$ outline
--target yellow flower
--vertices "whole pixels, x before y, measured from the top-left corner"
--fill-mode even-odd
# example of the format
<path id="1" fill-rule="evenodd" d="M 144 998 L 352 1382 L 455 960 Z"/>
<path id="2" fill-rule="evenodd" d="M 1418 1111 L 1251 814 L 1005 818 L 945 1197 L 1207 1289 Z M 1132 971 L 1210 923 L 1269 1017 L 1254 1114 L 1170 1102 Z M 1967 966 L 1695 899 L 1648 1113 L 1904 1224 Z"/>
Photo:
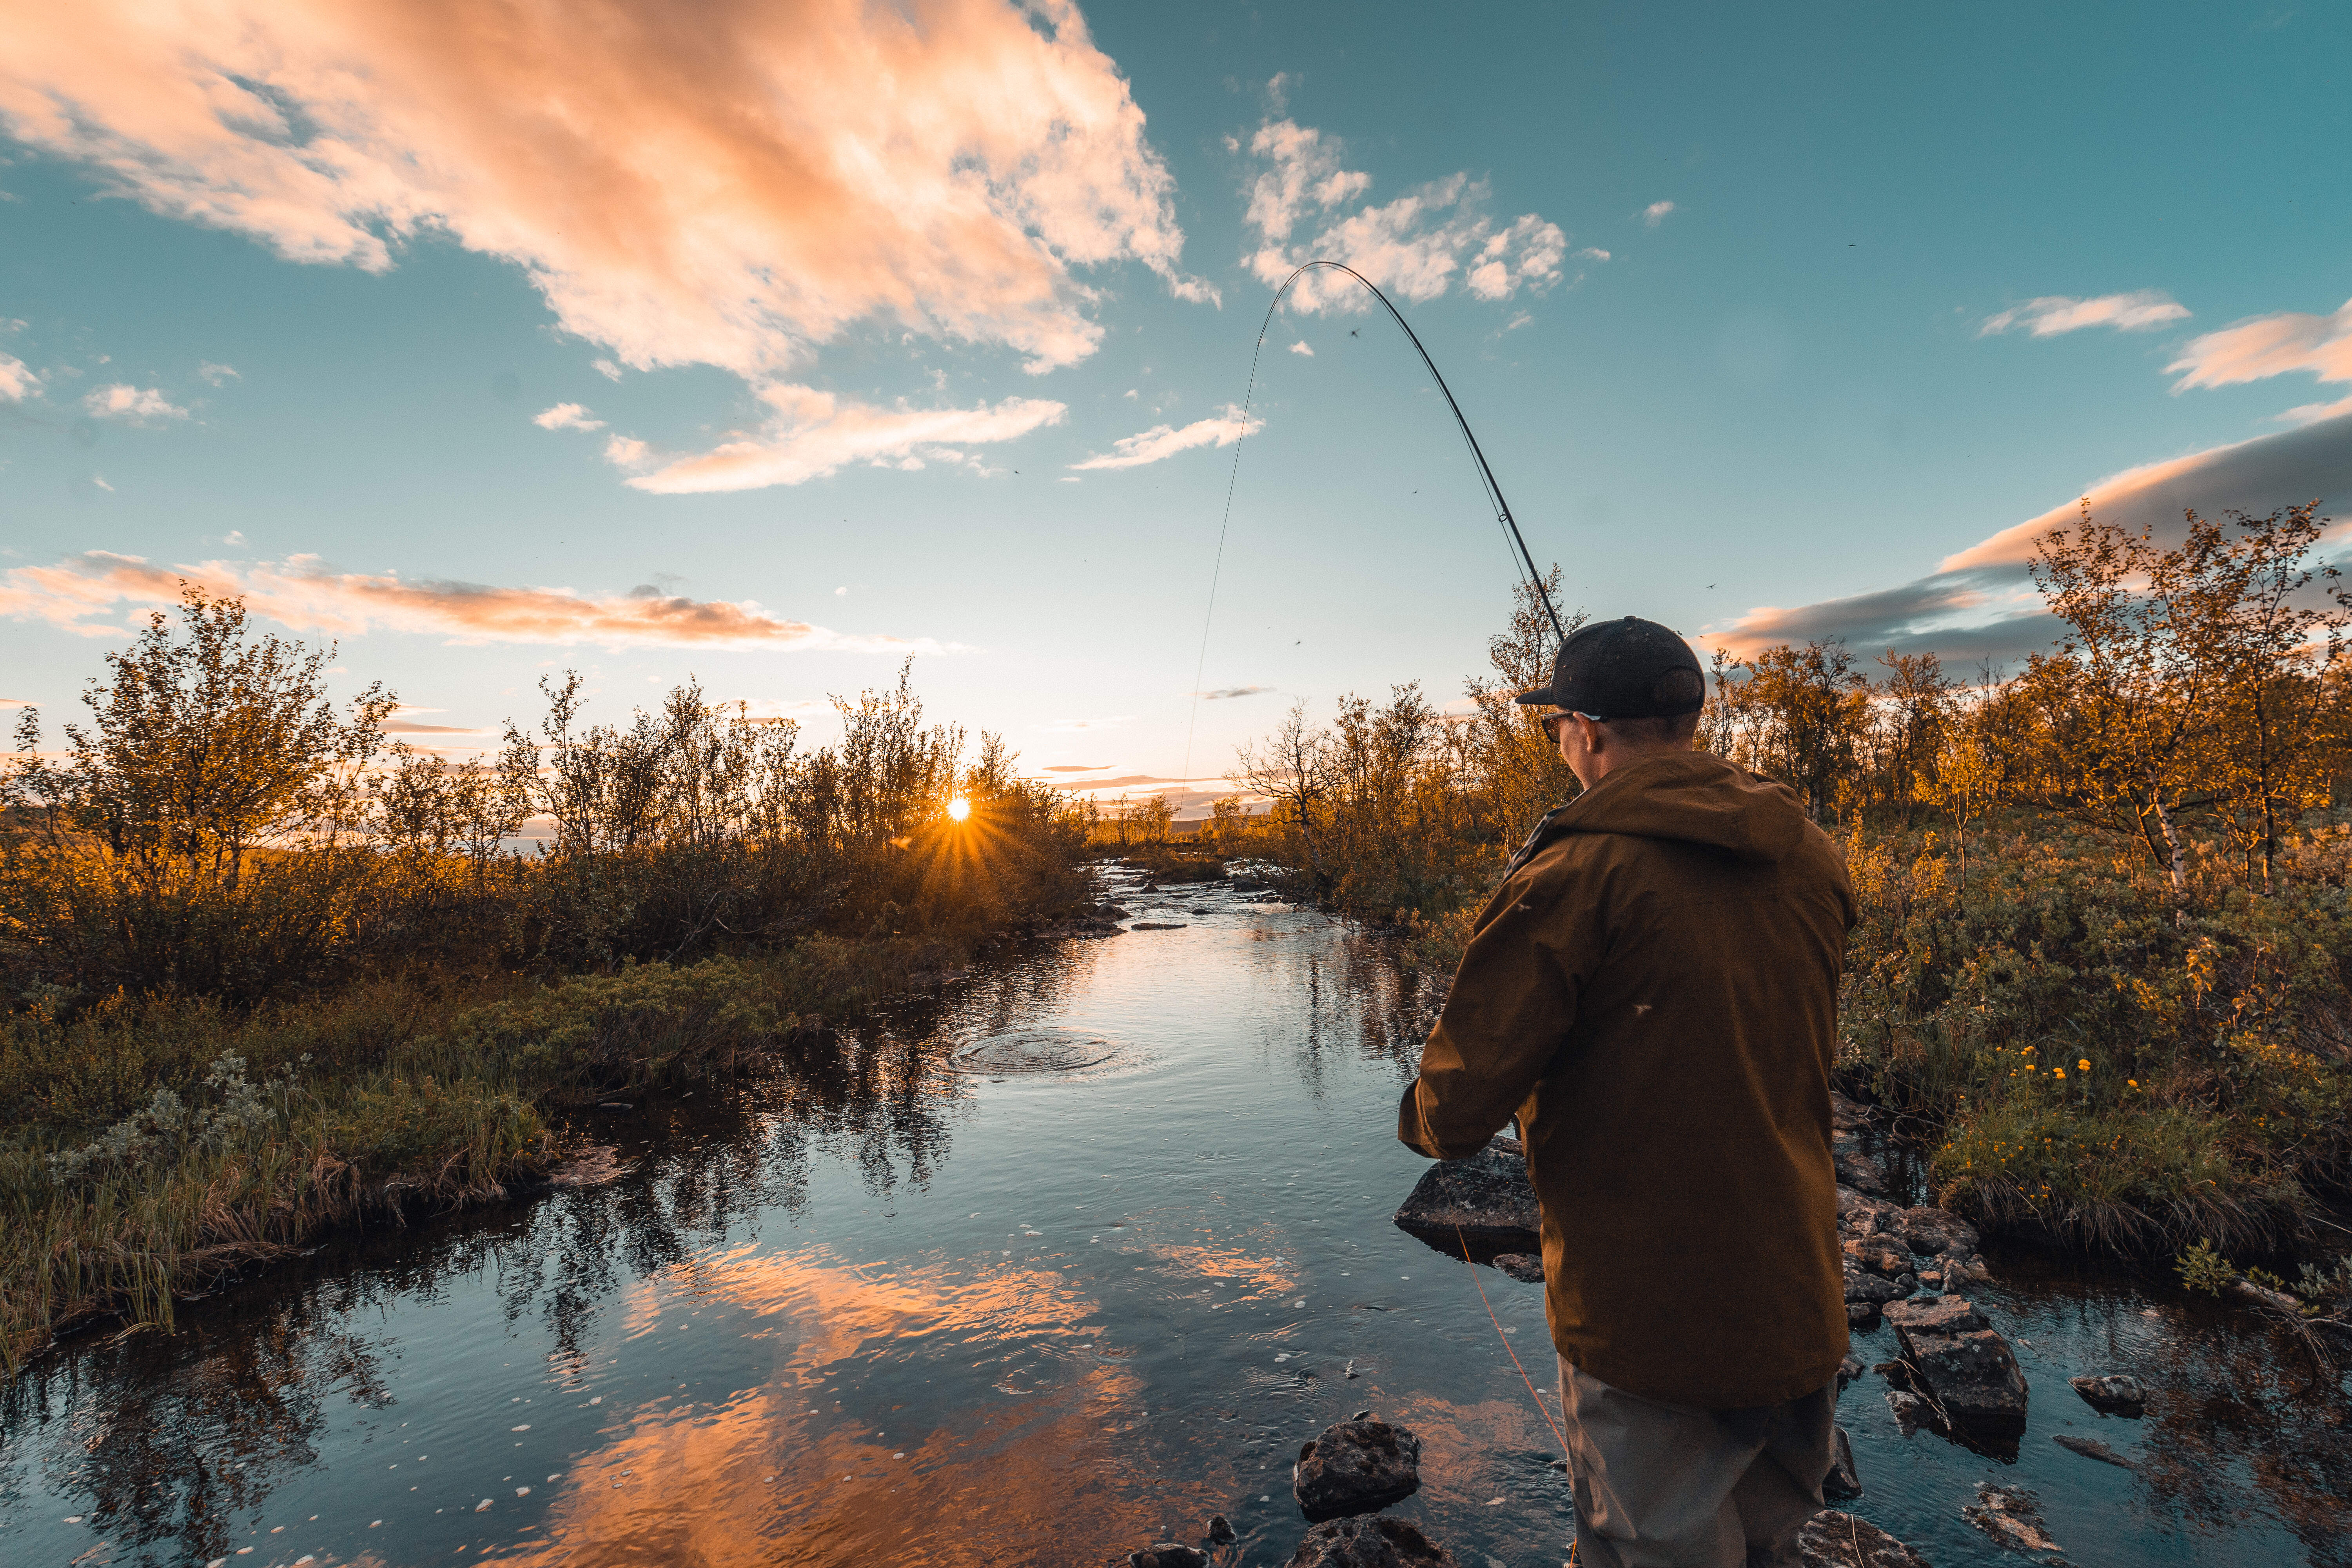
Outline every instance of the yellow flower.
<path id="1" fill-rule="evenodd" d="M 2078 1061 L 2078 1068 L 2085 1073 L 2091 1069 L 2091 1065 L 2086 1058 L 2083 1058 Z"/>
<path id="2" fill-rule="evenodd" d="M 2136 1089 L 2139 1087 L 2135 1079 L 2127 1079 L 2127 1083 L 2129 1087 Z"/>
<path id="3" fill-rule="evenodd" d="M 2054 1077 L 2062 1079 L 2066 1076 L 2065 1071 L 2062 1067 L 2052 1069 Z"/>

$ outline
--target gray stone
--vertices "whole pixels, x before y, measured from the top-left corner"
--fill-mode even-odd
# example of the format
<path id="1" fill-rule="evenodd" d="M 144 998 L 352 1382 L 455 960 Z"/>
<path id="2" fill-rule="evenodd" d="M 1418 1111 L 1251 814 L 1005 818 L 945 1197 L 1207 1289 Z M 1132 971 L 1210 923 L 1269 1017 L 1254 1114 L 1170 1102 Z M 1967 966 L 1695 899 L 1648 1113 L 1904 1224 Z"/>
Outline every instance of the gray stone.
<path id="1" fill-rule="evenodd" d="M 1896 1420 L 1902 1436 L 1908 1438 L 1921 1426 L 1932 1421 L 1933 1412 L 1925 1400 L 1908 1390 L 1891 1388 L 1886 1391 L 1885 1399 L 1891 1412 Z"/>
<path id="2" fill-rule="evenodd" d="M 1832 1149 L 1835 1172 L 1839 1183 L 1866 1194 L 1883 1194 L 1885 1189 L 1884 1173 L 1877 1161 L 1861 1152 L 1857 1143 L 1851 1147 L 1841 1148 L 1837 1145 L 1847 1141 L 1841 1139 L 1833 1141 Z"/>
<path id="3" fill-rule="evenodd" d="M 1910 1293 L 1908 1289 L 1895 1280 L 1854 1269 L 1844 1273 L 1844 1298 L 1849 1303 L 1863 1301 L 1879 1304 L 1897 1300 Z"/>
<path id="4" fill-rule="evenodd" d="M 1237 1535 L 1224 1515 L 1219 1514 L 1212 1516 L 1207 1524 L 1206 1538 L 1213 1545 L 1231 1544 L 1237 1540 Z"/>
<path id="5" fill-rule="evenodd" d="M 1147 1549 L 1130 1552 L 1128 1561 L 1130 1568 L 1211 1568 L 1212 1560 L 1209 1555 L 1192 1547 L 1172 1542 L 1159 1542 Z"/>
<path id="6" fill-rule="evenodd" d="M 1795 1540 L 1798 1557 L 1805 1568 L 1929 1568 L 1927 1561 L 1907 1545 L 1871 1523 L 1840 1510 L 1824 1510 L 1804 1524 Z"/>
<path id="7" fill-rule="evenodd" d="M 1998 1487 L 1981 1481 L 1975 1487 L 1979 1503 L 1962 1508 L 1963 1518 L 2006 1549 L 2021 1552 L 2055 1552 L 2061 1549 L 2046 1532 L 2034 1492 L 2021 1489 Z"/>
<path id="8" fill-rule="evenodd" d="M 1889 1279 L 1898 1279 L 1912 1271 L 1913 1260 L 1909 1248 L 1877 1237 L 1852 1237 L 1840 1244 L 1844 1257 L 1856 1268 Z"/>
<path id="9" fill-rule="evenodd" d="M 2069 1379 L 2069 1384 L 2088 1403 L 2102 1413 L 2136 1417 L 2144 1415 L 2147 1397 L 2147 1387 L 2137 1379 L 2128 1374 L 2112 1373 L 2080 1376 Z"/>
<path id="10" fill-rule="evenodd" d="M 1494 1266 L 1507 1276 L 1522 1282 L 1542 1284 L 1545 1279 L 1543 1261 L 1539 1255 L 1526 1253 L 1507 1253 L 1496 1256 L 1493 1260 Z"/>
<path id="11" fill-rule="evenodd" d="M 1289 1561 L 1290 1568 L 1458 1568 L 1457 1560 L 1443 1547 L 1430 1541 L 1413 1522 L 1388 1516 L 1345 1518 L 1320 1523 L 1308 1531 Z"/>
<path id="12" fill-rule="evenodd" d="M 1895 1327 L 1912 1371 L 1952 1422 L 1982 1433 L 2022 1431 L 2028 1409 L 2028 1384 L 2007 1342 L 1965 1299 L 1948 1294 L 1929 1301 L 1901 1301 L 1885 1308 L 1885 1319 Z"/>
<path id="13" fill-rule="evenodd" d="M 2136 1463 L 2119 1453 L 2100 1439 L 2067 1433 L 2054 1434 L 2053 1440 L 2058 1445 L 2080 1455 L 2128 1469 L 2137 1469 Z"/>
<path id="14" fill-rule="evenodd" d="M 1895 1227 L 1916 1253 L 1965 1258 L 1977 1252 L 1980 1240 L 1975 1228 L 1947 1210 L 1923 1206 L 1901 1210 Z"/>
<path id="15" fill-rule="evenodd" d="M 1861 1498 L 1864 1492 L 1846 1429 L 1841 1425 L 1834 1427 L 1832 1468 L 1823 1481 L 1823 1497 L 1828 1500 L 1840 1501 Z"/>
<path id="16" fill-rule="evenodd" d="M 1858 1357 L 1849 1354 L 1842 1360 L 1837 1377 L 1837 1387 L 1841 1394 L 1845 1386 L 1859 1377 L 1864 1370 L 1864 1364 Z"/>
<path id="17" fill-rule="evenodd" d="M 1874 1324 L 1880 1315 L 1879 1304 L 1868 1301 L 1849 1301 L 1846 1308 L 1850 1328 L 1863 1328 Z"/>
<path id="18" fill-rule="evenodd" d="M 1336 1423 L 1303 1447 L 1294 1471 L 1294 1493 L 1306 1518 L 1312 1522 L 1373 1513 L 1418 1491 L 1421 1440 L 1411 1432 L 1371 1418 Z"/>
<path id="19" fill-rule="evenodd" d="M 1456 1239 L 1525 1252 L 1539 1251 L 1540 1205 L 1528 1177 L 1526 1162 L 1490 1147 L 1465 1159 L 1434 1162 L 1394 1215 L 1395 1225 L 1442 1246 Z"/>

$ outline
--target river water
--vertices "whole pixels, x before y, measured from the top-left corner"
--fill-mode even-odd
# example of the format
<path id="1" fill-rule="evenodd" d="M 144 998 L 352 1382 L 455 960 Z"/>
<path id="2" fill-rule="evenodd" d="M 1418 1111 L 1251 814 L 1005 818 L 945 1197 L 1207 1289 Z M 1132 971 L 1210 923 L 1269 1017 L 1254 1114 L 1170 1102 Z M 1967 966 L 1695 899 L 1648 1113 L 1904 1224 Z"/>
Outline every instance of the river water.
<path id="1" fill-rule="evenodd" d="M 1437 1253 L 1389 1220 L 1426 1164 L 1392 1139 L 1424 1020 L 1378 945 L 1312 914 L 1193 889 L 1138 897 L 1129 882 L 1114 893 L 1157 930 L 1056 944 L 990 966 L 771 1079 L 597 1116 L 625 1166 L 617 1180 L 431 1225 L 353 1238 L 184 1310 L 178 1334 L 91 1341 L 34 1363 L 0 1406 L 0 1560 L 9 1564 L 1091 1564 L 1229 1517 L 1243 1563 L 1283 1563 L 1305 1531 L 1287 1485 L 1297 1447 L 1329 1422 L 1369 1409 L 1423 1436 L 1424 1489 L 1401 1507 L 1469 1568 L 1560 1563 L 1573 1530 L 1552 1432 L 1518 1367 L 1552 1398 L 1540 1289 Z M 1961 1519 L 1979 1482 L 2031 1488 L 2066 1560 L 2078 1564 L 2352 1564 L 2352 1400 L 2291 1343 L 2154 1281 L 2084 1277 L 1988 1247 L 1999 1279 L 1972 1296 L 2011 1338 L 2032 1386 L 2032 1421 L 2013 1463 L 1898 1427 L 1870 1373 L 1841 1398 L 1867 1495 L 1853 1507 L 1940 1565 L 2014 1562 Z M 991 1077 L 953 1070 L 949 1055 L 979 1037 L 1033 1026 L 1094 1031 L 1117 1047 L 1106 1061 L 1070 1072 Z M 2087 1371 L 2133 1371 L 2157 1392 L 2145 1420 L 2102 1419 L 2063 1381 Z M 2117 1469 L 2054 1446 L 2057 1431 L 2098 1436 L 2139 1466 Z M 1744 1287 L 1694 1260 L 1690 1285 L 1738 1313 Z M 1866 1363 L 1895 1353 L 1884 1328 L 1856 1340 Z"/>

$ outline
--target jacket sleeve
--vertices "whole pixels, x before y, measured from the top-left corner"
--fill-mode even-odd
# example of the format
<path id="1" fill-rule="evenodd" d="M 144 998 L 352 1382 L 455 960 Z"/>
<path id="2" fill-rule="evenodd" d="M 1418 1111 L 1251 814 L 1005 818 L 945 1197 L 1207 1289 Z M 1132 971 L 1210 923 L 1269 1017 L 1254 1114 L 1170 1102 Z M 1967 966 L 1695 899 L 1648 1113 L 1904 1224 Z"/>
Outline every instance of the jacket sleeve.
<path id="1" fill-rule="evenodd" d="M 1588 921 L 1559 906 L 1558 890 L 1539 891 L 1533 878 L 1523 872 L 1506 883 L 1474 931 L 1444 1011 L 1424 1047 L 1418 1076 L 1400 1105 L 1399 1137 L 1405 1144 L 1433 1159 L 1460 1158 L 1478 1152 L 1524 1104 L 1567 1040 L 1577 1011 L 1578 989 L 1571 964 L 1562 963 L 1562 938 L 1575 947 L 1589 940 Z"/>

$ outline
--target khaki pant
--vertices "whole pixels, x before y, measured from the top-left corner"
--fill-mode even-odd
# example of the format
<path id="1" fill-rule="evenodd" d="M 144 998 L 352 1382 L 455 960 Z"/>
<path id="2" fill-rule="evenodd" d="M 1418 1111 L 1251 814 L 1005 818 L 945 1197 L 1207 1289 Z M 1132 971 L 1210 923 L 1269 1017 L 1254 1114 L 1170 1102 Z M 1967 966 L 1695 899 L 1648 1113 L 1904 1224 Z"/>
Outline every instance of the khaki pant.
<path id="1" fill-rule="evenodd" d="M 1793 1533 L 1824 1505 L 1821 1487 L 1832 1465 L 1835 1384 L 1780 1405 L 1716 1411 L 1657 1403 L 1618 1390 L 1576 1370 L 1562 1359 L 1559 1363 L 1570 1473 L 1577 1518 L 1577 1557 L 1582 1568 L 1762 1568 L 1793 1553 Z"/>

